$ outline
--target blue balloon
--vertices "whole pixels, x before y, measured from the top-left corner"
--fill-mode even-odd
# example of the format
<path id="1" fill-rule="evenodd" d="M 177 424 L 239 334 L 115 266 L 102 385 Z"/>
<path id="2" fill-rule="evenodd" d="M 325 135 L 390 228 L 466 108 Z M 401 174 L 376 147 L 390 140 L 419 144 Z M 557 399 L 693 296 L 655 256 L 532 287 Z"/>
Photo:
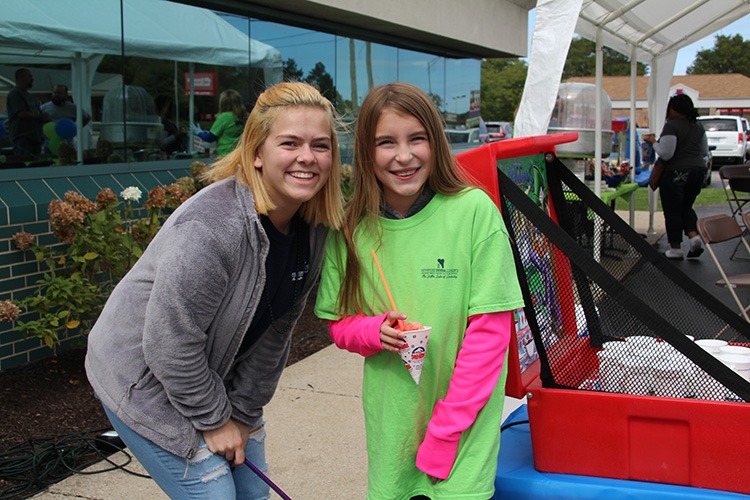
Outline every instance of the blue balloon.
<path id="1" fill-rule="evenodd" d="M 72 139 L 76 134 L 76 124 L 71 120 L 66 118 L 58 119 L 55 125 L 55 131 L 58 136 L 63 139 Z"/>

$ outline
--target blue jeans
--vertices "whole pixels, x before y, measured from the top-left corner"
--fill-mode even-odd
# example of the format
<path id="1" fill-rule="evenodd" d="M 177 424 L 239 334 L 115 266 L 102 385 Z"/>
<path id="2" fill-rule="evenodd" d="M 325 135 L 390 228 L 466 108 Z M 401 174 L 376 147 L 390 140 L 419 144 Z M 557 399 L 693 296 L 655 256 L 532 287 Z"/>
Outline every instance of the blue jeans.
<path id="1" fill-rule="evenodd" d="M 171 453 L 158 446 L 129 428 L 105 406 L 104 409 L 110 421 L 122 440 L 163 491 L 173 500 L 214 498 L 225 500 L 239 499 L 250 500 L 261 500 L 270 498 L 269 488 L 249 467 L 242 465 L 232 469 L 228 461 L 222 456 L 209 451 L 205 442 L 201 436 L 198 451 L 192 459 L 187 459 Z M 250 435 L 245 450 L 246 457 L 263 472 L 267 470 L 264 445 L 266 428 L 262 427 Z"/>

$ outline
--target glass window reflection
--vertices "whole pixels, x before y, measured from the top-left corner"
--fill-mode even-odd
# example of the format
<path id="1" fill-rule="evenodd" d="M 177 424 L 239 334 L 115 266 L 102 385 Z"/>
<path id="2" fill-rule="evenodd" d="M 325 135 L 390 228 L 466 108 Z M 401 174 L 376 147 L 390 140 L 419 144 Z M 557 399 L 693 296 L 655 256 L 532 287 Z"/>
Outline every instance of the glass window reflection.
<path id="1" fill-rule="evenodd" d="M 69 118 L 77 125 L 74 138 L 44 137 L 44 148 L 32 158 L 15 158 L 9 136 L 0 139 L 1 154 L 20 165 L 42 160 L 57 164 L 102 163 L 154 161 L 200 157 L 216 158 L 218 142 L 199 138 L 199 132 L 210 132 L 221 110 L 221 92 L 236 91 L 249 111 L 260 92 L 269 85 L 284 80 L 303 80 L 315 85 L 334 102 L 345 122 L 354 123 L 362 100 L 372 87 L 397 80 L 411 82 L 430 94 L 452 128 L 465 126 L 470 117 L 471 98 L 479 88 L 480 62 L 475 60 L 454 60 L 377 43 L 259 19 L 248 14 L 229 13 L 166 0 L 146 0 L 137 11 L 125 0 L 85 2 L 89 17 L 97 21 L 92 28 L 82 20 L 71 25 L 71 39 L 83 39 L 75 31 L 97 41 L 90 47 L 75 47 L 81 54 L 55 59 L 61 48 L 45 41 L 46 26 L 39 25 L 39 47 L 23 64 L 0 65 L 0 114 L 0 120 L 7 120 L 7 96 L 12 88 L 16 69 L 29 68 L 35 79 L 30 92 L 41 104 L 51 101 L 54 87 L 62 84 L 67 90 L 66 109 L 81 109 Z M 180 19 L 180 23 L 170 23 L 168 29 L 156 21 Z M 342 159 L 350 161 L 352 155 L 342 150 Z M 341 149 L 352 146 L 344 137 Z M 120 7 L 126 10 L 121 26 Z M 58 149 L 64 143 L 62 155 Z"/>

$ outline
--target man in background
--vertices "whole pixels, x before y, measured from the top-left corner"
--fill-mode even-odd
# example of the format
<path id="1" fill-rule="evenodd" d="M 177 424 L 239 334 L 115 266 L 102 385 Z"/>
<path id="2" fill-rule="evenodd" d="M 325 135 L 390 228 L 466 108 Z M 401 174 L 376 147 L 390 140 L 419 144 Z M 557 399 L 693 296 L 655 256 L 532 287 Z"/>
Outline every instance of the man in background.
<path id="1" fill-rule="evenodd" d="M 33 86 L 33 76 L 30 70 L 26 68 L 20 68 L 15 73 L 15 86 L 9 93 L 7 97 L 8 123 L 8 131 L 15 155 L 27 157 L 40 155 L 43 141 L 43 124 L 49 120 L 48 114 L 41 110 L 40 103 L 29 91 Z"/>
<path id="2" fill-rule="evenodd" d="M 47 113 L 50 119 L 54 121 L 65 118 L 76 121 L 77 106 L 69 99 L 69 90 L 67 86 L 63 84 L 56 84 L 52 91 L 51 101 L 45 103 L 41 106 L 41 110 Z M 90 122 L 91 118 L 87 112 L 83 110 L 83 121 L 82 125 L 85 126 Z"/>

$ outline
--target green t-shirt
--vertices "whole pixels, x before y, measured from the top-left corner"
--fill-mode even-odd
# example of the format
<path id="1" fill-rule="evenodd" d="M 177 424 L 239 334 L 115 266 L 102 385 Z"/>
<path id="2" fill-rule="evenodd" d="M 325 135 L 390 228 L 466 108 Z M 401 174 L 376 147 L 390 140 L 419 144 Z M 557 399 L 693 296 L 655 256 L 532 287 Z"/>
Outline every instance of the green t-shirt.
<path id="1" fill-rule="evenodd" d="M 223 112 L 218 114 L 215 121 L 210 130 L 211 133 L 218 138 L 217 141 L 216 153 L 218 157 L 223 157 L 232 151 L 235 147 L 244 129 L 245 122 L 238 118 L 231 112 Z"/>
<path id="2" fill-rule="evenodd" d="M 414 382 L 397 354 L 386 350 L 365 359 L 363 402 L 367 435 L 368 465 L 368 500 L 401 500 L 417 495 L 426 495 L 433 499 L 452 498 L 486 500 L 493 495 L 504 394 L 505 370 L 493 394 L 471 427 L 462 433 L 455 464 L 448 479 L 433 486 L 415 464 L 417 450 L 423 439 L 434 405 L 446 395 L 469 315 L 511 310 L 524 306 L 507 232 L 499 212 L 487 195 L 477 188 L 452 196 L 436 195 L 424 209 L 408 219 L 395 220 L 380 218 L 381 244 L 376 243 L 377 236 L 359 229 L 356 238 L 360 258 L 362 287 L 368 315 L 379 315 L 392 309 L 370 252 L 375 249 L 397 307 L 408 315 L 407 321 L 417 321 L 432 327 L 419 385 Z M 333 235 L 329 238 L 315 310 L 320 318 L 337 320 L 337 301 L 344 263 L 336 256 L 344 249 L 341 239 Z"/>

